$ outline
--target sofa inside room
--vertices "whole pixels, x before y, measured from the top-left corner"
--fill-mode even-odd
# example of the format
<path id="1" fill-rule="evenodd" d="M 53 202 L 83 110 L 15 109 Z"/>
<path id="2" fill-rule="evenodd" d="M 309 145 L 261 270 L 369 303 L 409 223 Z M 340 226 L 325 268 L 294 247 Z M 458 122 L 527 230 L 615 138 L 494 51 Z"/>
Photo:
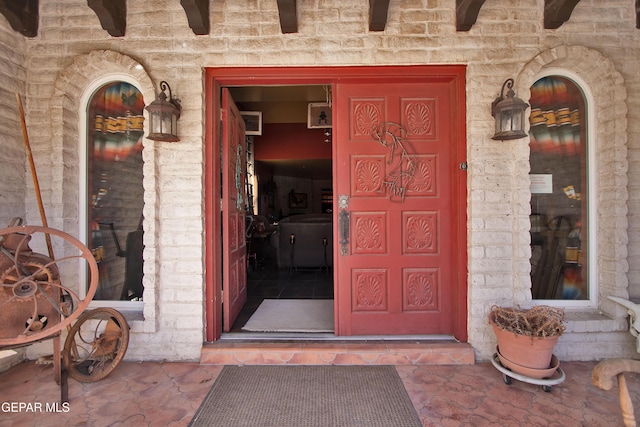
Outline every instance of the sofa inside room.
<path id="1" fill-rule="evenodd" d="M 271 235 L 271 244 L 275 250 L 278 268 L 319 268 L 332 266 L 333 250 L 333 231 L 332 214 L 300 214 L 287 217 L 281 220 L 278 225 L 278 230 Z"/>

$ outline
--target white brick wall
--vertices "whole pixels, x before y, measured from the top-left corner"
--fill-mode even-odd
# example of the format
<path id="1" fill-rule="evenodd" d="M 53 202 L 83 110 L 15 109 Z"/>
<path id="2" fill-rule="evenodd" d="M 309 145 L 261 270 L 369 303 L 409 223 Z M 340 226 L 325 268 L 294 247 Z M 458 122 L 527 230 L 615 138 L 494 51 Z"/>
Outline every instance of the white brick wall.
<path id="1" fill-rule="evenodd" d="M 26 77 L 25 61 L 26 45 L 25 38 L 12 30 L 6 21 L 0 27 L 0 129 L 1 133 L 0 150 L 0 170 L 4 171 L 0 184 L 0 227 L 7 227 L 13 217 L 25 217 L 25 200 L 27 187 L 26 179 L 31 177 L 31 173 L 27 174 L 26 154 L 15 94 L 20 94 L 24 108 L 26 108 L 26 101 L 24 97 Z"/>
<path id="2" fill-rule="evenodd" d="M 146 103 L 154 100 L 154 88 L 160 80 L 167 80 L 184 107 L 179 125 L 182 142 L 173 144 L 145 142 L 145 322 L 134 323 L 128 359 L 197 359 L 203 338 L 203 240 L 204 102 L 203 67 L 235 66 L 467 64 L 467 150 L 468 156 L 469 340 L 482 360 L 494 352 L 495 340 L 485 318 L 492 304 L 529 306 L 529 237 L 528 142 L 503 142 L 490 140 L 494 125 L 488 108 L 506 78 L 515 77 L 518 95 L 524 99 L 537 74 L 551 67 L 566 68 L 584 80 L 594 95 L 598 184 L 598 278 L 602 315 L 594 311 L 588 319 L 573 313 L 569 332 L 561 338 L 557 353 L 564 360 L 636 355 L 633 340 L 627 332 L 613 332 L 624 328 L 624 311 L 603 298 L 610 294 L 640 298 L 640 121 L 638 117 L 640 100 L 640 31 L 635 28 L 635 4 L 628 0 L 581 0 L 568 21 L 557 30 L 543 30 L 544 0 L 488 0 L 482 7 L 477 22 L 469 32 L 456 33 L 454 0 L 392 0 L 385 33 L 368 32 L 368 2 L 359 0 L 298 1 L 299 33 L 281 35 L 275 0 L 211 1 L 211 35 L 194 36 L 178 0 L 128 0 L 126 37 L 113 38 L 100 28 L 98 19 L 83 0 L 40 0 L 40 35 L 30 40 L 15 34 L 0 16 L 0 58 L 11 65 L 0 69 L 0 119 L 7 139 L 0 145 L 2 166 L 23 162 L 19 124 L 12 114 L 13 86 L 25 93 L 31 142 L 43 176 L 42 186 L 51 226 L 77 231 L 79 169 L 77 159 L 79 98 L 90 82 L 106 73 L 128 73 L 141 83 Z M 0 221 L 27 210 L 30 222 L 40 221 L 27 174 L 11 180 L 0 178 Z"/>

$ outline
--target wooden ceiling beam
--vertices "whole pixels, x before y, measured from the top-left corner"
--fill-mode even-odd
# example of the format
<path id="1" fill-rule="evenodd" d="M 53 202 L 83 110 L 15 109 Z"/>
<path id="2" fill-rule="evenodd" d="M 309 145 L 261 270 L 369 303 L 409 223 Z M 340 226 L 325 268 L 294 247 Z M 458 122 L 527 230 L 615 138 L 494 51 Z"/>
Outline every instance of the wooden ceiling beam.
<path id="1" fill-rule="evenodd" d="M 277 8 L 278 6 L 280 24 L 282 33 L 297 33 L 298 29 L 296 0 L 277 0 Z"/>
<path id="2" fill-rule="evenodd" d="M 369 31 L 384 31 L 387 21 L 388 11 L 390 0 L 369 0 L 370 5 L 369 22 Z"/>
<path id="3" fill-rule="evenodd" d="M 7 20 L 13 29 L 27 37 L 37 37 L 39 21 L 39 0 L 0 0 L 0 12 Z"/>
<path id="4" fill-rule="evenodd" d="M 7 20 L 14 30 L 28 37 L 33 37 L 37 36 L 39 22 L 39 0 L 0 0 L 0 12 Z M 126 23 L 126 0 L 87 0 L 88 6 L 96 13 L 104 30 L 114 37 L 121 37 L 125 35 Z M 205 35 L 210 33 L 209 5 L 210 0 L 181 0 L 181 4 L 185 11 L 190 26 L 196 35 Z M 556 29 L 568 21 L 575 7 L 581 0 L 544 0 L 544 29 Z M 469 31 L 476 22 L 481 8 L 486 0 L 456 0 L 456 31 Z M 297 0 L 277 0 L 280 23 L 282 33 L 294 33 L 298 32 L 297 11 Z M 370 7 L 369 26 L 369 31 L 384 31 L 386 25 L 390 0 L 369 0 Z M 635 0 L 636 22 L 636 28 L 640 29 L 640 0 Z"/>
<path id="5" fill-rule="evenodd" d="M 195 35 L 207 35 L 210 31 L 209 8 L 209 0 L 181 0 L 180 2 L 186 14 L 190 28 L 191 28 Z"/>
<path id="6" fill-rule="evenodd" d="M 469 31 L 476 22 L 480 10 L 485 1 L 486 0 L 456 0 L 456 31 Z"/>
<path id="7" fill-rule="evenodd" d="M 122 37 L 125 35 L 126 23 L 126 0 L 88 0 L 87 3 L 90 8 L 95 12 L 99 19 L 102 28 L 108 32 L 112 37 Z"/>
<path id="8" fill-rule="evenodd" d="M 545 0 L 544 11 L 544 29 L 558 29 L 564 22 L 568 21 L 575 7 L 580 0 Z"/>

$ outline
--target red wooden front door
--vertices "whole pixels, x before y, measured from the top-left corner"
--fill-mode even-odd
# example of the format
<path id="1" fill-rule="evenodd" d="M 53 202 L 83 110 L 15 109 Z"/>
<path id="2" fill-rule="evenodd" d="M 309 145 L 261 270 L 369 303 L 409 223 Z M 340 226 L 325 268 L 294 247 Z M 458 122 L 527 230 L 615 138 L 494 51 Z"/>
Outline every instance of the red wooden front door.
<path id="1" fill-rule="evenodd" d="M 333 89 L 333 121 L 335 225 L 334 263 L 336 332 L 340 335 L 430 333 L 452 334 L 461 341 L 466 341 L 467 291 L 466 244 L 466 175 L 459 167 L 465 159 L 465 66 L 373 66 L 369 67 L 289 67 L 283 68 L 251 67 L 207 69 L 206 193 L 207 218 L 206 275 L 207 341 L 213 341 L 220 337 L 222 319 L 227 329 L 232 325 L 233 313 L 241 304 L 232 302 L 234 293 L 247 287 L 237 281 L 245 279 L 245 275 L 233 267 L 229 250 L 217 246 L 221 228 L 226 242 L 231 242 L 231 213 L 222 215 L 225 224 L 220 224 L 219 188 L 229 189 L 233 181 L 220 185 L 220 174 L 234 180 L 233 173 L 222 174 L 218 171 L 220 146 L 229 145 L 220 134 L 220 87 L 250 85 L 331 84 Z M 390 149 L 372 139 L 371 132 L 373 124 L 396 122 L 407 134 L 401 141 L 410 148 L 404 158 L 396 153 L 392 159 Z M 385 185 L 376 174 L 385 177 L 394 171 L 388 162 L 400 158 L 413 160 L 415 166 L 410 179 L 404 175 L 396 185 Z M 341 212 L 349 216 L 348 244 L 340 245 L 338 221 Z M 345 195 L 349 206 L 339 210 L 338 195 Z M 405 188 L 404 201 L 391 191 Z M 224 310 L 219 297 L 221 286 L 225 291 Z M 219 270 L 225 270 L 224 287 L 218 275 Z M 237 280 L 230 279 L 235 273 Z"/>
<path id="2" fill-rule="evenodd" d="M 245 209 L 246 152 L 245 133 L 245 125 L 237 107 L 230 95 L 228 89 L 224 88 L 222 92 L 222 164 L 226 169 L 222 175 L 222 216 L 223 312 L 223 330 L 228 333 L 247 299 L 246 272 Z"/>
<path id="3" fill-rule="evenodd" d="M 458 334 L 467 337 L 464 332 L 457 330 L 461 309 L 457 291 L 465 286 L 466 276 L 457 274 L 467 268 L 460 263 L 466 250 L 465 240 L 457 234 L 464 212 L 459 210 L 464 205 L 462 185 L 466 178 L 460 166 L 458 150 L 463 147 L 456 126 L 464 126 L 464 117 L 458 117 L 459 86 L 455 79 L 431 78 L 426 77 L 413 82 L 337 83 L 334 92 L 336 144 L 334 195 L 337 203 L 336 226 L 337 330 L 338 335 L 419 334 Z"/>

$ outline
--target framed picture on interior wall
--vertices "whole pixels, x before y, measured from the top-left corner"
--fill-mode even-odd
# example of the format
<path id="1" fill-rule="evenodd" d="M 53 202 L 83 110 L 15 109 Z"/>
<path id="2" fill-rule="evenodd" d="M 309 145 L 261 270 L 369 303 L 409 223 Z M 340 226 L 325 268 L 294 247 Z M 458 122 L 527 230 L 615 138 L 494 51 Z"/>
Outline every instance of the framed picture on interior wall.
<path id="1" fill-rule="evenodd" d="M 332 108 L 330 104 L 326 103 L 309 103 L 308 106 L 308 129 L 317 128 L 332 128 Z"/>
<path id="2" fill-rule="evenodd" d="M 296 193 L 292 191 L 289 194 L 289 209 L 307 209 L 307 193 Z"/>
<path id="3" fill-rule="evenodd" d="M 262 112 L 256 111 L 241 111 L 240 113 L 243 118 L 245 122 L 246 128 L 245 135 L 262 135 Z"/>

